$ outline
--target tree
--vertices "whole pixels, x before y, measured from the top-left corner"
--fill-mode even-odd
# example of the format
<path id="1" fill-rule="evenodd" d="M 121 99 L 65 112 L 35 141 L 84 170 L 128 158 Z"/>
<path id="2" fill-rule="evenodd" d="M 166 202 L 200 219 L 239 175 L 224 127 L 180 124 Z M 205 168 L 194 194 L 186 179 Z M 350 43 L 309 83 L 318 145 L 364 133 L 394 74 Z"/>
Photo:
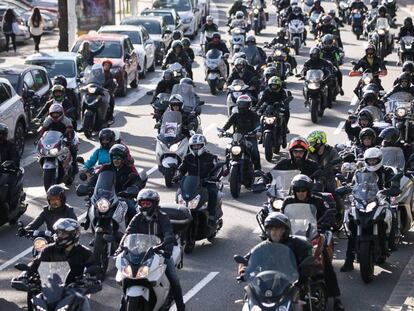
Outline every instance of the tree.
<path id="1" fill-rule="evenodd" d="M 58 50 L 61 51 L 67 51 L 69 50 L 68 29 L 68 18 L 67 1 L 69 0 L 58 0 L 59 18 L 58 22 L 59 34 Z"/>

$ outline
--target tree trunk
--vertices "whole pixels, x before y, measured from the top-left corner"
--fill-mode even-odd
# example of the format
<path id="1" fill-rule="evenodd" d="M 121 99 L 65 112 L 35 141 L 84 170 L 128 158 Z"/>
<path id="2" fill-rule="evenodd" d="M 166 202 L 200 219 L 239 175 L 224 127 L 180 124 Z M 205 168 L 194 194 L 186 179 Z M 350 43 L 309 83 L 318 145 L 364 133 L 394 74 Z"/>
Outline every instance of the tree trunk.
<path id="1" fill-rule="evenodd" d="M 58 22 L 59 34 L 60 35 L 58 45 L 58 50 L 61 51 L 68 51 L 69 49 L 68 44 L 68 17 L 67 4 L 67 0 L 58 0 L 59 18 Z"/>

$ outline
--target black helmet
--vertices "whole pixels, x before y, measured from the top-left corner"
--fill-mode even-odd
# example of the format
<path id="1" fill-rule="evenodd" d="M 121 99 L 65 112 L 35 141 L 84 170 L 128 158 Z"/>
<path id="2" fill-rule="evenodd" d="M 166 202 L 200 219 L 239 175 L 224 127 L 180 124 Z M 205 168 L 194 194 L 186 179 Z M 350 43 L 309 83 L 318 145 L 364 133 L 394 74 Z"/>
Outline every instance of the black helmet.
<path id="1" fill-rule="evenodd" d="M 331 24 L 332 20 L 332 16 L 328 15 L 326 15 L 322 17 L 322 23 L 323 25 L 327 25 Z"/>
<path id="2" fill-rule="evenodd" d="M 173 41 L 174 40 L 181 40 L 183 36 L 183 33 L 179 30 L 174 30 L 172 34 Z"/>
<path id="3" fill-rule="evenodd" d="M 383 5 L 381 5 L 378 9 L 378 13 L 381 14 L 381 13 L 386 14 L 387 12 L 387 8 Z"/>
<path id="4" fill-rule="evenodd" d="M 332 47 L 334 43 L 334 38 L 332 34 L 327 34 L 322 37 L 322 41 L 323 47 Z"/>
<path id="5" fill-rule="evenodd" d="M 286 240 L 289 236 L 291 232 L 291 224 L 289 218 L 285 215 L 279 212 L 272 212 L 265 218 L 264 225 L 266 231 L 269 227 L 281 227 L 285 228 L 285 231 L 283 235 L 283 240 Z"/>
<path id="6" fill-rule="evenodd" d="M 320 59 L 320 55 L 321 51 L 318 47 L 313 47 L 310 51 L 309 55 L 310 55 L 311 60 L 318 60 Z"/>
<path id="7" fill-rule="evenodd" d="M 359 139 L 361 143 L 365 137 L 367 137 L 371 138 L 372 143 L 374 143 L 377 137 L 375 130 L 369 127 L 366 127 L 361 130 L 359 134 Z"/>
<path id="8" fill-rule="evenodd" d="M 52 211 L 58 211 L 62 209 L 63 209 L 64 205 L 65 205 L 66 201 L 65 189 L 61 186 L 56 184 L 51 186 L 50 186 L 46 193 L 47 195 L 47 199 L 49 206 L 49 210 Z M 50 202 L 51 197 L 59 197 L 60 201 L 60 205 L 59 206 L 51 205 L 51 200 Z"/>
<path id="9" fill-rule="evenodd" d="M 312 187 L 313 187 L 313 183 L 311 179 L 307 176 L 302 174 L 299 174 L 294 177 L 291 182 L 291 187 L 294 194 L 296 197 L 296 192 L 303 190 L 306 190 L 308 194 L 308 197 L 311 193 Z"/>
<path id="10" fill-rule="evenodd" d="M 377 9 L 378 3 L 379 5 L 378 0 L 370 0 L 370 3 L 371 7 L 375 9 L 376 7 Z"/>
<path id="11" fill-rule="evenodd" d="M 99 133 L 99 140 L 102 148 L 108 150 L 109 150 L 114 143 L 115 141 L 115 134 L 112 130 L 108 128 L 103 128 Z"/>
<path id="12" fill-rule="evenodd" d="M 367 120 L 369 121 L 368 125 L 369 127 L 372 126 L 373 122 L 373 117 L 370 111 L 362 109 L 358 116 L 358 122 L 359 124 L 361 120 Z"/>
<path id="13" fill-rule="evenodd" d="M 383 129 L 379 135 L 379 136 L 382 140 L 382 145 L 385 146 L 395 146 L 395 144 L 399 141 L 400 135 L 400 131 L 395 127 L 391 126 L 384 129 Z"/>
<path id="14" fill-rule="evenodd" d="M 0 143 L 5 143 L 7 141 L 8 135 L 8 129 L 7 125 L 3 124 L 5 123 L 0 123 Z"/>
<path id="15" fill-rule="evenodd" d="M 172 111 L 174 106 L 179 106 L 179 110 L 181 111 L 184 104 L 184 102 L 182 96 L 179 94 L 174 94 L 170 96 L 169 101 L 169 106 Z"/>
<path id="16" fill-rule="evenodd" d="M 126 146 L 122 144 L 115 144 L 110 148 L 109 152 L 111 160 L 111 162 L 115 159 L 120 159 L 126 162 L 128 158 L 128 150 Z"/>
<path id="17" fill-rule="evenodd" d="M 212 36 L 212 39 L 219 38 L 217 39 L 221 40 L 221 36 L 219 32 L 214 32 Z"/>
<path id="18" fill-rule="evenodd" d="M 413 24 L 412 18 L 410 17 L 405 17 L 404 20 L 404 26 L 409 27 L 407 26 L 412 26 Z"/>
<path id="19" fill-rule="evenodd" d="M 372 102 L 376 102 L 378 98 L 377 94 L 376 92 L 372 90 L 367 90 L 363 95 L 363 101 L 366 103 Z"/>
<path id="20" fill-rule="evenodd" d="M 183 46 L 180 40 L 176 40 L 174 41 L 173 41 L 172 45 L 172 49 L 174 50 L 178 47 L 180 47 L 182 50 Z"/>
<path id="21" fill-rule="evenodd" d="M 67 88 L 67 82 L 66 78 L 62 75 L 58 75 L 53 78 L 53 82 L 54 86 L 56 84 L 62 85 L 65 88 Z"/>
<path id="22" fill-rule="evenodd" d="M 411 74 L 414 74 L 414 63 L 411 61 L 406 61 L 403 63 L 402 70 L 403 72 L 407 72 Z"/>
<path id="23" fill-rule="evenodd" d="M 166 69 L 163 73 L 163 79 L 166 79 L 164 78 L 169 77 L 171 79 L 173 78 L 174 74 L 172 70 L 168 69 Z"/>
<path id="24" fill-rule="evenodd" d="M 251 44 L 254 45 L 256 44 L 256 39 L 253 35 L 249 35 L 246 39 L 246 44 L 249 45 Z"/>
<path id="25" fill-rule="evenodd" d="M 182 45 L 185 46 L 190 46 L 191 44 L 191 42 L 189 38 L 185 37 L 181 40 Z"/>
<path id="26" fill-rule="evenodd" d="M 80 235 L 80 226 L 77 220 L 70 218 L 59 218 L 52 227 L 55 232 L 54 236 L 55 245 L 61 247 L 67 247 L 78 243 Z"/>
<path id="27" fill-rule="evenodd" d="M 148 217 L 152 217 L 154 213 L 159 207 L 160 197 L 157 191 L 156 191 L 152 189 L 143 189 L 138 193 L 137 198 L 137 203 L 141 212 L 146 216 Z"/>
<path id="28" fill-rule="evenodd" d="M 264 73 L 266 80 L 269 80 L 271 77 L 276 76 L 277 72 L 277 69 L 275 67 L 271 66 L 265 69 Z"/>
<path id="29" fill-rule="evenodd" d="M 277 32 L 277 36 L 280 37 L 285 37 L 286 36 L 286 32 L 284 28 L 282 28 Z"/>
<path id="30" fill-rule="evenodd" d="M 247 95 L 242 95 L 238 97 L 237 101 L 236 101 L 239 113 L 243 113 L 247 112 L 250 108 L 252 103 L 252 99 Z"/>
<path id="31" fill-rule="evenodd" d="M 406 72 L 404 72 L 400 74 L 398 78 L 398 82 L 401 84 L 404 81 L 406 81 L 408 87 L 411 83 L 411 74 Z"/>
<path id="32" fill-rule="evenodd" d="M 297 16 L 301 14 L 302 14 L 302 8 L 299 6 L 294 6 L 292 9 L 292 13 Z"/>

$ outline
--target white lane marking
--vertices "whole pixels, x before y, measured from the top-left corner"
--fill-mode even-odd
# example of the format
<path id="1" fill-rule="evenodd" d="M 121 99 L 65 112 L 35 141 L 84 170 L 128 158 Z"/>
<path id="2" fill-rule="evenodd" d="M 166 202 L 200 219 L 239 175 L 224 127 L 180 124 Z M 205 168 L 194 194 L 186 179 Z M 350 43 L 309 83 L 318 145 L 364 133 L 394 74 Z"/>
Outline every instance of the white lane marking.
<path id="1" fill-rule="evenodd" d="M 186 303 L 193 297 L 204 287 L 216 277 L 219 273 L 220 272 L 210 272 L 209 274 L 198 283 L 184 295 L 184 303 Z M 168 310 L 171 311 L 175 311 L 177 310 L 175 305 Z"/>
<path id="2" fill-rule="evenodd" d="M 147 171 L 147 175 L 149 176 L 155 172 L 156 170 L 157 172 L 158 166 L 155 166 L 153 167 Z"/>
<path id="3" fill-rule="evenodd" d="M 4 270 L 10 266 L 11 265 L 15 263 L 19 260 L 24 257 L 32 251 L 32 246 L 29 247 L 12 258 L 0 265 L 0 272 Z M 83 221 L 86 216 L 87 213 L 85 211 L 84 213 L 77 217 L 79 222 Z"/>
<path id="4" fill-rule="evenodd" d="M 207 127 L 207 128 L 202 132 L 207 133 L 216 127 L 216 125 L 217 124 L 213 123 L 208 126 Z"/>
<path id="5" fill-rule="evenodd" d="M 262 232 L 261 228 L 259 227 L 261 226 L 257 226 L 252 232 L 254 234 L 261 234 Z"/>
<path id="6" fill-rule="evenodd" d="M 334 135 L 337 135 L 341 133 L 341 131 L 343 128 L 345 124 L 345 121 L 341 121 L 338 125 L 334 132 Z"/>

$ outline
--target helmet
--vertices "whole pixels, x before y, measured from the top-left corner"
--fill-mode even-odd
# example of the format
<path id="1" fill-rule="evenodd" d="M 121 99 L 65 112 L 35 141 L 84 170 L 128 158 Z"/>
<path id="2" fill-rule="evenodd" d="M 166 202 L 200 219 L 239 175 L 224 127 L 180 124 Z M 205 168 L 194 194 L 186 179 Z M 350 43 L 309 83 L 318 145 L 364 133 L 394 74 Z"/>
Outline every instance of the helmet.
<path id="1" fill-rule="evenodd" d="M 285 240 L 288 238 L 291 232 L 291 224 L 289 218 L 285 215 L 279 212 L 272 212 L 265 218 L 264 225 L 266 231 L 269 227 L 284 227 L 285 229 L 282 239 Z"/>
<path id="2" fill-rule="evenodd" d="M 314 47 L 310 49 L 310 53 L 309 54 L 311 59 L 314 60 L 318 60 L 320 59 L 320 55 L 321 51 L 318 47 Z"/>
<path id="3" fill-rule="evenodd" d="M 411 74 L 406 72 L 404 72 L 400 74 L 398 78 L 399 83 L 404 87 L 406 87 L 410 86 L 411 82 Z M 403 83 L 404 80 L 406 85 L 402 85 Z"/>
<path id="4" fill-rule="evenodd" d="M 110 149 L 115 142 L 115 134 L 112 130 L 108 128 L 103 128 L 99 133 L 99 140 L 102 148 L 108 150 Z"/>
<path id="5" fill-rule="evenodd" d="M 370 43 L 368 43 L 365 47 L 365 51 L 366 55 L 373 55 L 371 56 L 375 55 L 376 48 L 374 44 Z"/>
<path id="6" fill-rule="evenodd" d="M 122 162 L 126 162 L 128 158 L 128 150 L 126 146 L 122 144 L 115 144 L 110 148 L 109 153 L 111 160 L 111 162 L 116 159 L 120 159 L 124 161 Z"/>
<path id="7" fill-rule="evenodd" d="M 61 210 L 64 206 L 66 202 L 66 200 L 65 189 L 61 186 L 56 184 L 51 186 L 50 186 L 46 193 L 47 195 L 47 199 L 49 206 L 49 210 L 52 211 L 56 211 Z M 59 197 L 60 201 L 60 205 L 56 206 L 53 202 L 51 204 L 51 198 L 53 197 Z"/>
<path id="8" fill-rule="evenodd" d="M 194 83 L 192 79 L 190 78 L 181 78 L 179 84 L 182 85 L 189 85 L 194 86 Z"/>
<path id="9" fill-rule="evenodd" d="M 373 172 L 375 172 L 382 167 L 383 157 L 382 151 L 378 148 L 374 147 L 367 149 L 364 153 L 364 157 L 365 165 L 368 171 Z"/>
<path id="10" fill-rule="evenodd" d="M 170 109 L 173 110 L 172 107 L 175 106 L 180 106 L 180 112 L 184 103 L 182 96 L 179 94 L 172 94 L 169 99 L 170 105 Z"/>
<path id="11" fill-rule="evenodd" d="M 214 18 L 210 15 L 209 14 L 206 18 L 206 22 L 214 22 Z"/>
<path id="12" fill-rule="evenodd" d="M 174 50 L 178 47 L 180 47 L 182 50 L 183 46 L 180 40 L 176 40 L 174 41 L 173 41 L 172 45 L 172 49 Z"/>
<path id="13" fill-rule="evenodd" d="M 332 17 L 330 15 L 326 15 L 322 17 L 322 24 L 325 25 L 329 25 L 332 21 Z"/>
<path id="14" fill-rule="evenodd" d="M 246 44 L 248 45 L 252 44 L 250 45 L 255 45 L 256 43 L 256 39 L 253 35 L 249 35 L 246 39 Z"/>
<path id="15" fill-rule="evenodd" d="M 309 194 L 310 196 L 313 185 L 313 182 L 311 178 L 310 179 L 307 175 L 301 174 L 299 174 L 294 177 L 291 182 L 291 187 L 294 194 L 295 196 L 297 191 L 298 192 L 299 192 L 304 189 L 308 192 L 308 196 Z"/>
<path id="16" fill-rule="evenodd" d="M 332 34 L 327 34 L 322 37 L 322 43 L 324 47 L 332 47 L 334 42 L 334 38 Z"/>
<path id="17" fill-rule="evenodd" d="M 173 77 L 173 71 L 169 69 L 168 69 L 164 71 L 163 74 L 163 78 L 165 81 L 166 77 L 169 77 L 171 80 Z"/>
<path id="18" fill-rule="evenodd" d="M 297 16 L 298 15 L 302 14 L 302 10 L 300 6 L 294 6 L 292 9 L 292 13 Z"/>
<path id="19" fill-rule="evenodd" d="M 387 8 L 385 6 L 381 5 L 378 9 L 378 13 L 380 14 L 383 13 L 381 14 L 386 14 L 387 12 Z"/>
<path id="20" fill-rule="evenodd" d="M 110 69 L 111 67 L 112 69 L 113 63 L 110 59 L 105 58 L 102 62 L 102 66 L 104 66 L 106 63 L 110 65 Z"/>
<path id="21" fill-rule="evenodd" d="M 200 134 L 196 134 L 192 136 L 191 137 L 189 141 L 189 149 L 191 153 L 195 156 L 201 156 L 206 150 L 206 146 L 207 142 L 205 136 Z"/>
<path id="22" fill-rule="evenodd" d="M 148 217 L 152 217 L 154 213 L 159 207 L 160 197 L 158 192 L 152 189 L 143 189 L 138 193 L 137 198 L 137 203 L 141 212 L 146 216 Z"/>
<path id="23" fill-rule="evenodd" d="M 183 36 L 183 33 L 179 30 L 174 30 L 172 34 L 173 41 L 174 40 L 181 40 Z"/>
<path id="24" fill-rule="evenodd" d="M 183 46 L 188 46 L 188 48 L 191 44 L 191 42 L 189 38 L 185 37 L 181 40 L 181 42 Z"/>
<path id="25" fill-rule="evenodd" d="M 308 150 L 309 150 L 309 145 L 306 139 L 302 137 L 295 137 L 289 142 L 288 149 L 290 156 L 292 160 L 298 160 L 293 156 L 293 152 L 294 150 L 298 150 L 300 149 L 304 151 L 304 155 L 303 155 L 302 159 L 306 158 Z"/>
<path id="26" fill-rule="evenodd" d="M 193 79 L 187 78 L 183 78 L 181 79 L 179 84 L 181 88 L 182 94 L 191 94 L 193 92 L 194 84 L 192 80 Z"/>
<path id="27" fill-rule="evenodd" d="M 372 143 L 374 143 L 377 137 L 377 135 L 374 129 L 370 128 L 371 127 L 366 127 L 361 130 L 359 134 L 359 139 L 362 144 L 363 139 L 367 137 L 371 138 Z"/>
<path id="28" fill-rule="evenodd" d="M 358 123 L 361 125 L 360 121 L 364 120 L 368 120 L 368 126 L 371 126 L 373 123 L 373 117 L 370 111 L 364 109 L 362 110 L 361 110 L 358 116 Z"/>
<path id="29" fill-rule="evenodd" d="M 2 123 L 0 123 L 0 143 L 5 143 L 7 141 L 8 135 L 8 128 L 6 124 Z"/>
<path id="30" fill-rule="evenodd" d="M 252 99 L 247 95 L 242 95 L 240 96 L 239 96 L 236 103 L 239 111 L 239 113 L 243 113 L 247 112 L 250 108 L 252 103 Z"/>
<path id="31" fill-rule="evenodd" d="M 217 39 L 221 40 L 221 36 L 219 32 L 215 32 L 214 34 L 213 32 L 212 39 L 218 38 Z"/>
<path id="32" fill-rule="evenodd" d="M 406 61 L 403 63 L 402 70 L 404 72 L 409 72 L 410 74 L 414 74 L 414 63 L 411 61 Z"/>
<path id="33" fill-rule="evenodd" d="M 286 36 L 286 32 L 284 28 L 279 28 L 281 29 L 277 32 L 277 36 L 280 37 L 284 37 Z"/>
<path id="34" fill-rule="evenodd" d="M 52 88 L 52 95 L 55 100 L 60 102 L 63 101 L 63 100 L 65 96 L 65 87 L 59 84 L 55 84 Z"/>
<path id="35" fill-rule="evenodd" d="M 277 72 L 276 68 L 272 66 L 265 68 L 264 74 L 267 81 L 268 80 L 272 77 L 276 76 Z"/>
<path id="36" fill-rule="evenodd" d="M 407 26 L 412 26 L 413 24 L 412 18 L 410 17 L 405 17 L 404 20 L 404 26 L 409 27 Z"/>
<path id="37" fill-rule="evenodd" d="M 238 20 L 244 19 L 244 15 L 243 11 L 237 11 L 235 15 Z"/>
<path id="38" fill-rule="evenodd" d="M 66 90 L 67 85 L 67 81 L 65 77 L 62 75 L 58 75 L 53 78 L 53 82 L 54 86 L 56 84 L 62 85 Z"/>
<path id="39" fill-rule="evenodd" d="M 64 110 L 61 104 L 57 103 L 54 103 L 50 106 L 49 111 L 49 116 L 51 117 L 52 121 L 56 123 L 61 121 L 64 116 Z"/>
<path id="40" fill-rule="evenodd" d="M 370 4 L 372 8 L 376 8 L 378 5 L 378 0 L 370 0 Z"/>
<path id="41" fill-rule="evenodd" d="M 60 218 L 54 223 L 53 228 L 55 232 L 54 237 L 55 245 L 61 247 L 67 247 L 78 243 L 80 235 L 80 226 L 77 220 L 70 218 Z"/>
<path id="42" fill-rule="evenodd" d="M 320 5 L 321 3 L 321 1 L 319 0 L 314 0 L 313 4 L 316 5 Z"/>
<path id="43" fill-rule="evenodd" d="M 333 19 L 335 17 L 336 13 L 335 9 L 331 9 L 328 11 L 328 15 L 332 17 Z"/>
<path id="44" fill-rule="evenodd" d="M 373 90 L 367 90 L 363 95 L 363 100 L 365 103 L 376 102 L 378 99 L 377 93 Z"/>
<path id="45" fill-rule="evenodd" d="M 243 58 L 237 58 L 234 63 L 234 65 L 237 71 L 241 71 L 245 68 L 247 61 Z"/>
<path id="46" fill-rule="evenodd" d="M 269 88 L 273 91 L 279 91 L 281 89 L 282 85 L 282 80 L 277 76 L 273 76 L 268 80 L 268 84 Z"/>
<path id="47" fill-rule="evenodd" d="M 400 137 L 400 131 L 395 127 L 391 126 L 384 129 L 383 129 L 379 135 L 379 136 L 382 140 L 382 145 L 385 146 L 395 146 L 395 144 L 399 141 Z"/>
<path id="48" fill-rule="evenodd" d="M 319 145 L 325 145 L 327 142 L 327 136 L 325 132 L 321 130 L 314 130 L 308 134 L 307 139 L 307 140 L 309 144 L 309 150 L 312 154 L 313 153 L 319 148 L 315 148 Z"/>

